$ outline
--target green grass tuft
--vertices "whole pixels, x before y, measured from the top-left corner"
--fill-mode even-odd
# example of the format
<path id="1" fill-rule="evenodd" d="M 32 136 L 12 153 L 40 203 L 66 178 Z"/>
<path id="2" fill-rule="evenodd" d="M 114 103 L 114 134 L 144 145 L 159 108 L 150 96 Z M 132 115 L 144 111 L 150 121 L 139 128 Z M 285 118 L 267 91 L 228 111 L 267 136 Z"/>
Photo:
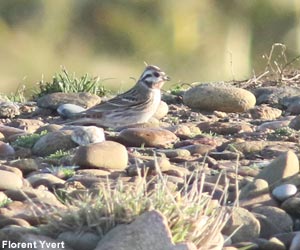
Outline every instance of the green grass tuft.
<path id="1" fill-rule="evenodd" d="M 5 100 L 13 102 L 24 103 L 26 101 L 25 92 L 26 87 L 23 83 L 23 85 L 19 86 L 16 91 L 15 93 L 12 93 L 5 95 L 0 94 L 0 97 L 4 99 Z"/>
<path id="2" fill-rule="evenodd" d="M 46 94 L 57 92 L 72 93 L 86 92 L 98 95 L 98 96 L 102 96 L 107 95 L 108 91 L 101 83 L 99 77 L 92 77 L 87 74 L 84 75 L 79 78 L 74 75 L 76 74 L 70 75 L 65 68 L 62 68 L 62 73 L 56 73 L 53 77 L 52 82 L 44 82 L 42 79 L 39 83 L 39 90 L 35 94 L 36 97 L 40 97 Z"/>
<path id="3" fill-rule="evenodd" d="M 295 130 L 291 129 L 293 128 L 287 127 L 280 127 L 282 128 L 277 128 L 274 132 L 275 135 L 282 136 L 291 136 L 294 132 L 295 134 Z"/>
<path id="4" fill-rule="evenodd" d="M 178 96 L 182 95 L 185 90 L 186 92 L 187 86 L 189 86 L 188 84 L 183 83 L 179 83 L 177 84 L 170 89 L 170 93 L 174 95 Z M 186 86 L 184 85 L 188 85 Z"/>
<path id="5" fill-rule="evenodd" d="M 47 160 L 57 160 L 69 155 L 70 155 L 70 153 L 66 151 L 61 150 L 57 150 L 56 152 L 51 154 L 46 157 Z"/>
<path id="6" fill-rule="evenodd" d="M 39 134 L 35 133 L 33 134 L 25 135 L 21 136 L 15 140 L 12 144 L 13 147 L 17 147 L 32 148 L 35 143 L 42 137 L 47 134 L 47 131 L 44 131 Z"/>
<path id="7" fill-rule="evenodd" d="M 0 208 L 3 207 L 4 207 L 12 202 L 13 201 L 9 198 L 7 198 L 5 199 L 0 202 Z"/>

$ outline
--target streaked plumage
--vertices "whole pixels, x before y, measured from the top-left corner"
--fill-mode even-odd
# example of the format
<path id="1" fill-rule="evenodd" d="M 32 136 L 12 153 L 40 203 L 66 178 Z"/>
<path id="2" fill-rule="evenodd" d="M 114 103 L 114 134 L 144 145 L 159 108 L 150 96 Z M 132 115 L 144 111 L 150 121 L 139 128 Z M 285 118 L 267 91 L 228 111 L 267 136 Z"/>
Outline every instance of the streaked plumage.
<path id="1" fill-rule="evenodd" d="M 164 82 L 169 80 L 168 76 L 156 66 L 151 65 L 146 67 L 146 68 L 133 88 L 111 99 L 104 103 L 99 104 L 85 111 L 78 113 L 72 118 L 77 118 L 78 120 L 73 121 L 72 124 L 90 125 L 91 124 L 103 127 L 115 128 L 133 125 L 147 122 L 155 113 L 161 100 L 161 94 L 160 90 L 164 83 Z"/>

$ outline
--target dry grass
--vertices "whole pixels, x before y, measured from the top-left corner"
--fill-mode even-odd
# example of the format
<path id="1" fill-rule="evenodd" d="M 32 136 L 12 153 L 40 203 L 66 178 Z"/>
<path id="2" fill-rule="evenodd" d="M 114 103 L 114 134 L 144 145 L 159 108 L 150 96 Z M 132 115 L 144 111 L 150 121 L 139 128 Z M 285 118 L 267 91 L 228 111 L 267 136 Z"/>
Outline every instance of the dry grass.
<path id="1" fill-rule="evenodd" d="M 237 85 L 246 89 L 251 89 L 259 87 L 270 86 L 297 86 L 300 81 L 300 70 L 296 68 L 300 61 L 300 55 L 295 57 L 291 59 L 288 59 L 287 52 L 287 48 L 284 44 L 278 43 L 274 43 L 271 48 L 269 54 L 263 56 L 264 59 L 266 59 L 266 66 L 264 72 L 263 72 L 257 76 L 254 72 L 253 77 L 245 81 L 236 82 Z"/>
<path id="2" fill-rule="evenodd" d="M 179 190 L 170 189 L 168 183 L 168 178 L 163 176 L 161 173 L 157 176 L 150 179 L 146 177 L 139 176 L 137 182 L 132 185 L 127 185 L 123 181 L 119 180 L 114 183 L 108 180 L 101 185 L 96 195 L 86 195 L 80 199 L 67 199 L 68 206 L 68 210 L 63 212 L 59 211 L 51 215 L 48 219 L 47 224 L 41 227 L 42 232 L 55 236 L 66 230 L 77 231 L 92 231 L 96 233 L 101 237 L 118 224 L 129 223 L 142 213 L 149 210 L 156 209 L 166 216 L 169 227 L 172 233 L 174 243 L 185 241 L 191 241 L 197 245 L 200 249 L 205 249 L 210 243 L 220 232 L 227 220 L 229 216 L 224 206 L 211 199 L 213 197 L 202 191 L 205 181 L 205 175 L 196 171 L 192 177 L 194 180 L 193 184 L 189 185 L 191 179 L 187 179 L 183 187 Z M 226 197 L 226 190 L 222 196 Z"/>

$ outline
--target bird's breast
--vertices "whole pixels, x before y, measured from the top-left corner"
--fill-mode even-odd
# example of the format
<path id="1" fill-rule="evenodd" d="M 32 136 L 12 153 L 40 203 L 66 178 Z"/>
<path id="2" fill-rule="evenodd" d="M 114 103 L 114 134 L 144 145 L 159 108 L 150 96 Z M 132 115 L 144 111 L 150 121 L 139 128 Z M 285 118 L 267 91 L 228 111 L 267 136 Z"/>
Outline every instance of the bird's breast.
<path id="1" fill-rule="evenodd" d="M 156 110 L 157 110 L 161 100 L 161 94 L 159 89 L 154 89 L 153 92 L 153 106 L 155 111 L 154 112 L 156 112 Z"/>

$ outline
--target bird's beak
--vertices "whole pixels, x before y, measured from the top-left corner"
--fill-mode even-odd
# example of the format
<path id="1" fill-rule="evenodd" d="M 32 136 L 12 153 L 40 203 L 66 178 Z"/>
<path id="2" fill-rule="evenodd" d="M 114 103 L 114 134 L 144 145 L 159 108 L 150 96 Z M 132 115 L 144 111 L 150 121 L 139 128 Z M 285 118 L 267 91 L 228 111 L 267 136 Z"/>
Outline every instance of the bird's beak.
<path id="1" fill-rule="evenodd" d="M 168 76 L 166 74 L 163 78 L 164 81 L 170 81 L 172 79 Z"/>

